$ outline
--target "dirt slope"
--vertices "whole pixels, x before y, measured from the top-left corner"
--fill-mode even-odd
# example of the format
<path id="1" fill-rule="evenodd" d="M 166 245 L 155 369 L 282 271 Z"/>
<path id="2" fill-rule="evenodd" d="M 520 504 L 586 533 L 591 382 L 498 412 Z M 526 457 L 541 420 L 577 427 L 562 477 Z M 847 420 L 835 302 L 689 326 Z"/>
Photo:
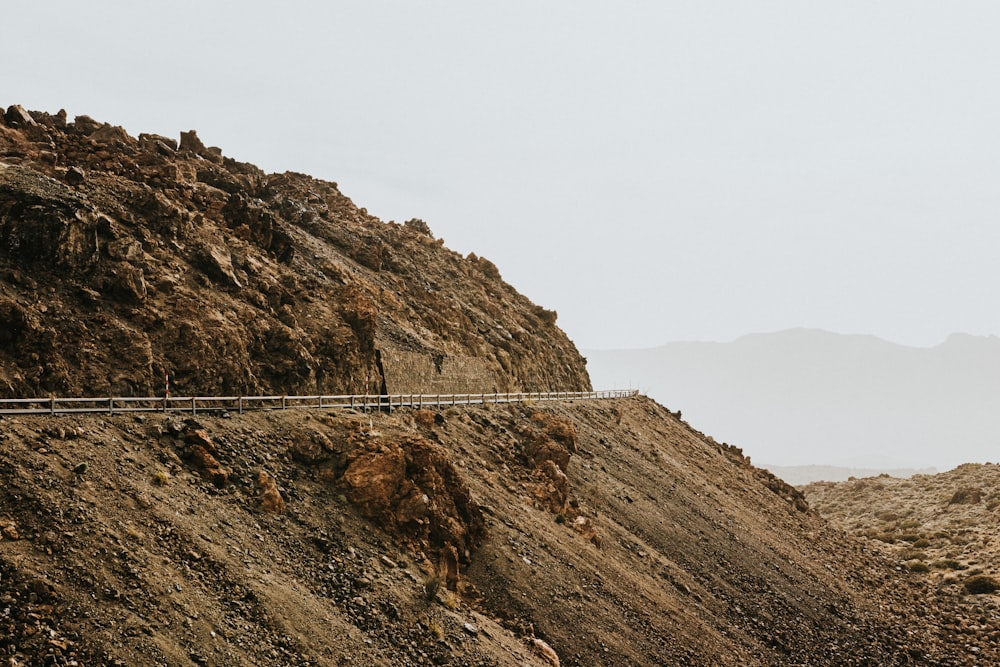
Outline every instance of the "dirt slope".
<path id="1" fill-rule="evenodd" d="M 555 324 L 556 314 L 531 303 L 505 283 L 490 261 L 448 251 L 421 220 L 385 224 L 358 208 L 332 184 L 295 173 L 269 174 L 205 146 L 193 131 L 181 133 L 181 141 L 155 135 L 129 136 L 123 129 L 82 116 L 69 123 L 64 113 L 29 112 L 12 105 L 0 120 L 0 395 L 153 395 L 163 391 L 165 373 L 171 374 L 175 394 L 250 394 L 378 393 L 385 383 L 383 362 L 408 352 L 426 359 L 426 365 L 470 376 L 474 388 L 458 386 L 454 391 L 526 391 L 590 389 L 583 358 Z M 389 391 L 414 391 L 398 382 Z"/>
<path id="2" fill-rule="evenodd" d="M 545 645 L 566 665 L 814 665 L 975 664 L 976 656 L 954 640 L 930 636 L 918 619 L 913 577 L 797 506 L 796 492 L 750 466 L 736 451 L 704 438 L 647 398 L 594 403 L 499 406 L 364 415 L 279 412 L 203 417 L 194 425 L 177 416 L 3 419 L 0 464 L 0 523 L 6 528 L 0 546 L 4 638 L 0 645 L 19 664 L 82 664 L 343 665 L 546 665 Z M 400 450 L 405 461 L 425 458 L 418 468 L 392 463 Z M 214 451 L 210 472 L 197 447 Z"/>

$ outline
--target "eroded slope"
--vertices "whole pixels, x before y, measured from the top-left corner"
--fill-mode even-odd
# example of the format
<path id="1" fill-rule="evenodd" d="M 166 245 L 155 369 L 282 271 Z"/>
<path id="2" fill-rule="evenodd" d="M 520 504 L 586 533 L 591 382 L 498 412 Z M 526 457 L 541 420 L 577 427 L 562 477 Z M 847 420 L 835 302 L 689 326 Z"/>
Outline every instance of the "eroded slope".
<path id="1" fill-rule="evenodd" d="M 42 664 L 48 653 L 90 664 L 332 665 L 359 664 L 547 665 L 546 645 L 564 665 L 975 664 L 976 657 L 957 641 L 932 637 L 919 624 L 909 577 L 801 507 L 794 492 L 751 466 L 738 452 L 703 437 L 650 400 L 638 398 L 602 402 L 457 408 L 376 414 L 281 412 L 199 417 L 196 425 L 176 416 L 4 419 L 0 457 L 0 522 L 14 534 L 0 540 L 0 574 L 5 584 L 5 649 L 28 664 Z"/>

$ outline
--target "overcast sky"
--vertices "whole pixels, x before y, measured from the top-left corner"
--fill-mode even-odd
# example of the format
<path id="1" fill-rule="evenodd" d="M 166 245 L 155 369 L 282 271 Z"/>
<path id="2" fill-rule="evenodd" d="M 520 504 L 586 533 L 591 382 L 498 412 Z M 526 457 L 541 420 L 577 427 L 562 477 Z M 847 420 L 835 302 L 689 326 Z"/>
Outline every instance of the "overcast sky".
<path id="1" fill-rule="evenodd" d="M 196 130 L 206 143 L 270 171 L 296 170 L 336 182 L 358 205 L 387 220 L 424 219 L 451 249 L 492 258 L 507 280 L 534 301 L 559 312 L 559 323 L 582 348 L 646 347 L 677 340 L 729 340 L 744 334 L 802 326 L 877 336 L 910 345 L 936 345 L 950 332 L 1000 334 L 1000 2 L 861 1 L 645 2 L 548 1 L 166 2 L 51 1 L 4 4 L 0 104 L 94 116 L 135 133 Z"/>

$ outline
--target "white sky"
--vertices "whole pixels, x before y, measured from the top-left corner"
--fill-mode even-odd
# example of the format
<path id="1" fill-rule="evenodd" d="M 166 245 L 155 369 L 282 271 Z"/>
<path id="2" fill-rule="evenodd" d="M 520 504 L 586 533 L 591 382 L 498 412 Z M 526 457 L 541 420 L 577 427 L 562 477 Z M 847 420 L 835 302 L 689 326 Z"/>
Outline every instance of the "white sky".
<path id="1" fill-rule="evenodd" d="M 870 334 L 910 345 L 935 345 L 951 331 L 1000 335 L 1000 38 L 1000 2 L 744 0 L 675 2 L 520 1 L 322 2 L 127 2 L 50 0 L 44 3 L 7 3 L 2 10 L 0 104 L 87 115 L 140 132 L 176 135 L 192 127 L 206 143 L 270 171 L 297 170 L 336 182 L 356 203 L 385 219 L 423 218 L 450 248 L 492 258 L 508 281 L 533 300 L 560 313 L 559 323 L 582 348 L 646 347 L 676 340 L 729 340 L 745 333 L 801 326 Z"/>

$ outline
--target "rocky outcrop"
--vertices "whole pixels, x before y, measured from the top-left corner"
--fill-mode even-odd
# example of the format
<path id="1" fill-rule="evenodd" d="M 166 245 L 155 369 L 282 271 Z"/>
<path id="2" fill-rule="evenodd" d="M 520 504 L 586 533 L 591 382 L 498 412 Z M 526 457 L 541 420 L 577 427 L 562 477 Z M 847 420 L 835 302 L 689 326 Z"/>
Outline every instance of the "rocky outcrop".
<path id="1" fill-rule="evenodd" d="M 131 137 L 124 129 L 83 116 L 27 111 L 15 105 L 7 109 L 0 124 L 0 395 L 159 395 L 164 374 L 170 375 L 175 394 L 279 394 L 417 392 L 424 380 L 468 392 L 589 389 L 583 357 L 554 323 L 554 314 L 529 302 L 504 282 L 494 264 L 475 256 L 463 257 L 445 248 L 423 221 L 382 222 L 356 207 L 334 184 L 296 173 L 268 174 L 205 144 L 194 131 L 181 133 L 180 141 L 149 133 Z M 384 351 L 392 380 L 378 358 Z"/>

